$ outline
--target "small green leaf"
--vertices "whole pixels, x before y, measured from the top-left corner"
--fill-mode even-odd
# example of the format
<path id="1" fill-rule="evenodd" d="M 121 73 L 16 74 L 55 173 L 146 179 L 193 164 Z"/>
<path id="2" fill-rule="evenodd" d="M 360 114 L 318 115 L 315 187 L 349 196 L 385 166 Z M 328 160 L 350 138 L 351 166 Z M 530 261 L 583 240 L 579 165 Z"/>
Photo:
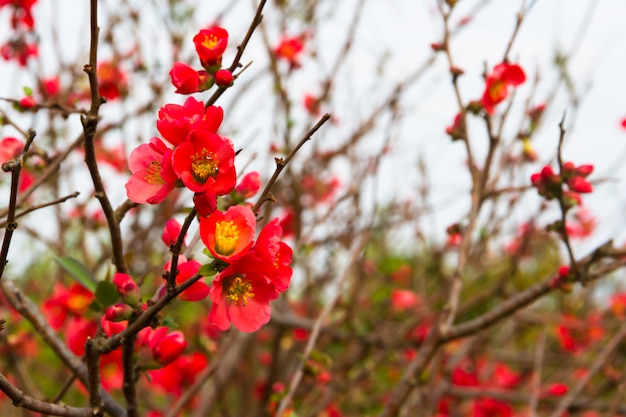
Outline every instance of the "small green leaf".
<path id="1" fill-rule="evenodd" d="M 179 325 L 174 321 L 172 317 L 167 317 L 162 320 L 162 325 L 171 329 L 175 329 L 179 328 Z"/>
<path id="2" fill-rule="evenodd" d="M 210 264 L 206 264 L 201 266 L 199 269 L 198 273 L 203 276 L 208 277 L 210 277 L 216 274 L 217 272 L 214 265 L 211 262 Z"/>
<path id="3" fill-rule="evenodd" d="M 25 95 L 31 97 L 33 93 L 33 91 L 30 87 L 24 86 L 23 89 Z"/>
<path id="4" fill-rule="evenodd" d="M 93 293 L 96 289 L 97 282 L 95 278 L 83 263 L 71 257 L 55 257 L 55 260 L 63 270 L 64 270 L 74 279 L 80 284 Z"/>
<path id="5" fill-rule="evenodd" d="M 97 300 L 93 300 L 88 306 L 89 310 L 94 312 L 99 313 L 103 311 L 103 310 L 100 305 L 95 301 Z"/>
<path id="6" fill-rule="evenodd" d="M 105 309 L 110 306 L 117 302 L 120 298 L 115 285 L 108 281 L 100 281 L 97 285 L 95 291 L 95 298 L 99 305 Z"/>

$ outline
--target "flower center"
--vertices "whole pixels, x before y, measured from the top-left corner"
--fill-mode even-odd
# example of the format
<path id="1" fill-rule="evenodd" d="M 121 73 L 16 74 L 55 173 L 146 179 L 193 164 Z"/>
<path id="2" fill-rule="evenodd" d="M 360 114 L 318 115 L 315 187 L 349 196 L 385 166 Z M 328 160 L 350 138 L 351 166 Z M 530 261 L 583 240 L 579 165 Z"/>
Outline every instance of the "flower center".
<path id="1" fill-rule="evenodd" d="M 224 221 L 216 223 L 215 242 L 215 248 L 216 252 L 222 255 L 229 255 L 234 252 L 239 236 L 239 230 L 233 221 Z"/>
<path id="2" fill-rule="evenodd" d="M 192 173 L 195 180 L 200 183 L 204 183 L 210 177 L 214 177 L 218 172 L 218 163 L 215 159 L 215 154 L 203 148 L 202 151 L 192 156 Z"/>
<path id="3" fill-rule="evenodd" d="M 507 89 L 506 85 L 503 81 L 499 80 L 493 83 L 490 88 L 489 91 L 491 98 L 494 102 L 498 102 L 506 98 L 507 94 Z"/>
<path id="4" fill-rule="evenodd" d="M 146 165 L 145 170 L 144 181 L 149 184 L 163 184 L 165 183 L 161 175 L 161 163 L 155 160 Z"/>
<path id="5" fill-rule="evenodd" d="M 236 276 L 225 282 L 226 292 L 226 297 L 229 302 L 242 306 L 246 306 L 248 302 L 248 298 L 253 298 L 254 294 L 252 291 L 252 286 L 250 282 L 245 280 L 241 276 Z"/>
<path id="6" fill-rule="evenodd" d="M 212 34 L 209 35 L 204 37 L 204 41 L 203 39 L 202 45 L 208 49 L 214 49 L 217 45 L 219 41 L 216 35 Z"/>

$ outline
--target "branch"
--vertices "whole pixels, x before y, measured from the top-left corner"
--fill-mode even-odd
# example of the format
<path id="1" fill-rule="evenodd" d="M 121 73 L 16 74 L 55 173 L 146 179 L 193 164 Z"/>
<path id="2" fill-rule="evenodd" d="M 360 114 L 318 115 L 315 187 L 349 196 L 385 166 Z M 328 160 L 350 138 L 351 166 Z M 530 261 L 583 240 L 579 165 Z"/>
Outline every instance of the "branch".
<path id="1" fill-rule="evenodd" d="M 97 54 L 99 29 L 97 23 L 97 0 L 91 0 L 91 18 L 90 22 L 91 36 L 89 63 L 83 67 L 88 76 L 91 93 L 91 105 L 87 116 L 81 116 L 85 141 L 85 162 L 89 170 L 94 187 L 96 197 L 99 201 L 106 219 L 111 239 L 113 262 L 118 272 L 129 273 L 123 254 L 124 254 L 120 228 L 100 175 L 96 157 L 94 144 L 99 116 L 99 108 L 103 101 L 99 95 L 97 75 Z"/>
<path id="2" fill-rule="evenodd" d="M 8 396 L 12 401 L 14 406 L 24 408 L 33 411 L 48 415 L 71 417 L 93 417 L 92 409 L 88 407 L 77 408 L 68 406 L 64 404 L 55 404 L 35 399 L 27 395 L 9 382 L 1 373 L 0 375 L 0 390 Z"/>
<path id="3" fill-rule="evenodd" d="M 267 201 L 271 189 L 282 171 L 295 155 L 300 148 L 316 133 L 319 128 L 331 118 L 330 114 L 326 113 L 322 117 L 304 136 L 285 159 L 279 158 L 275 158 L 276 164 L 276 168 L 272 176 L 266 185 L 255 205 L 253 208 L 253 213 L 258 213 L 264 202 Z"/>

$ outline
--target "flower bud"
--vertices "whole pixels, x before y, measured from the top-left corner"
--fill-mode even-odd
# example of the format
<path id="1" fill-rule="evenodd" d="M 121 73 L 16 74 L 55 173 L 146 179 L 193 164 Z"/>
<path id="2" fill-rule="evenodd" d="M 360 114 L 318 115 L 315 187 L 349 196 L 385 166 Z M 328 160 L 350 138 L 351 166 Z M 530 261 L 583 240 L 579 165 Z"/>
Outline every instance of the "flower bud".
<path id="1" fill-rule="evenodd" d="M 128 320 L 132 314 L 133 308 L 126 304 L 120 303 L 114 305 L 107 308 L 105 312 L 105 319 L 112 322 L 118 322 Z"/>
<path id="2" fill-rule="evenodd" d="M 590 193 L 593 191 L 593 187 L 591 183 L 590 183 L 581 176 L 575 176 L 570 178 L 568 182 L 568 187 L 573 191 L 577 193 Z"/>
<path id="3" fill-rule="evenodd" d="M 221 69 L 217 71 L 216 71 L 214 75 L 216 85 L 224 88 L 229 87 L 233 85 L 234 80 L 232 72 L 226 69 Z"/>
<path id="4" fill-rule="evenodd" d="M 139 288 L 130 275 L 122 273 L 116 273 L 114 277 L 113 282 L 117 289 L 119 295 L 122 297 L 123 301 L 131 306 L 135 306 L 139 303 L 140 297 L 140 293 Z"/>

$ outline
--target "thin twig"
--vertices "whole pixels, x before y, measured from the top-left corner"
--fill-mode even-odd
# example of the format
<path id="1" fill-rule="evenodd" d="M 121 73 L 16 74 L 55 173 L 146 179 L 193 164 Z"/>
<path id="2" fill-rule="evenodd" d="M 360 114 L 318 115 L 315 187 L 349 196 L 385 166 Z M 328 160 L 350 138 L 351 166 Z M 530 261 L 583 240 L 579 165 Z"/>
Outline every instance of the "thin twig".
<path id="1" fill-rule="evenodd" d="M 275 158 L 276 168 L 272 176 L 261 193 L 259 198 L 253 208 L 253 213 L 258 213 L 261 207 L 268 198 L 271 189 L 282 171 L 287 165 L 303 145 L 312 138 L 319 128 L 331 118 L 330 114 L 326 113 L 322 117 L 312 128 L 308 130 L 299 142 L 285 159 L 281 158 Z"/>
<path id="2" fill-rule="evenodd" d="M 15 214 L 15 219 L 22 217 L 28 214 L 43 208 L 59 204 L 73 198 L 76 198 L 80 193 L 76 191 L 76 192 L 42 204 L 32 206 L 20 212 Z M 7 227 L 8 221 L 0 222 L 0 228 Z"/>

